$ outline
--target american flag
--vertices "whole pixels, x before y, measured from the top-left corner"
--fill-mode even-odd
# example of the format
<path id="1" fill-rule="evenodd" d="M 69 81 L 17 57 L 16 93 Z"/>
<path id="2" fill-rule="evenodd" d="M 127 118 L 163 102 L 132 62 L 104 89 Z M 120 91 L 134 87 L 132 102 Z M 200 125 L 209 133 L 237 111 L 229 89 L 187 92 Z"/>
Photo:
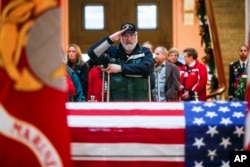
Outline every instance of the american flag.
<path id="1" fill-rule="evenodd" d="M 73 162 L 73 166 L 98 167 L 161 167 L 171 166 L 172 167 L 182 167 L 186 166 L 191 167 L 222 166 L 229 166 L 229 150 L 243 150 L 244 123 L 246 107 L 246 103 L 242 102 L 226 102 L 218 101 L 216 102 L 191 102 L 179 103 L 175 102 L 169 103 L 107 103 L 67 103 L 66 106 L 68 110 L 68 123 L 71 133 L 71 153 Z"/>
<path id="2" fill-rule="evenodd" d="M 238 151 L 243 151 L 244 128 L 246 109 L 246 102 L 234 102 L 218 101 L 213 103 L 209 102 L 198 102 L 184 103 L 185 116 L 186 120 L 185 146 L 185 166 L 190 167 L 229 167 L 229 154 L 231 150 Z"/>

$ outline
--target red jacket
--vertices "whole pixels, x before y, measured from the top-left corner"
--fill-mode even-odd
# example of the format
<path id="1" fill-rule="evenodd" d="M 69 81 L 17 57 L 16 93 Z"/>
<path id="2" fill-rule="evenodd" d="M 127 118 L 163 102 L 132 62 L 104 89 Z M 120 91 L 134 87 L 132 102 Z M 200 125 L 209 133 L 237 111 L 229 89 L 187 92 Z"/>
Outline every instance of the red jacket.
<path id="1" fill-rule="evenodd" d="M 93 95 L 95 96 L 95 100 L 97 101 L 101 101 L 102 99 L 102 72 L 101 68 L 100 68 L 96 66 L 96 67 L 91 68 L 90 72 L 89 70 L 88 86 L 88 91 L 87 100 L 90 100 L 90 96 Z"/>
<path id="2" fill-rule="evenodd" d="M 207 83 L 208 77 L 207 69 L 205 65 L 196 60 L 194 66 L 188 68 L 187 64 L 186 66 L 185 64 L 180 71 L 180 84 L 184 86 L 184 90 L 188 91 L 193 93 L 196 92 L 198 93 L 198 99 L 201 101 L 206 101 L 207 99 L 206 87 Z"/>
<path id="3" fill-rule="evenodd" d="M 73 100 L 73 96 L 76 94 L 76 90 L 73 82 L 71 78 L 68 74 L 67 72 L 66 75 L 66 81 L 68 92 L 68 100 L 71 101 Z"/>

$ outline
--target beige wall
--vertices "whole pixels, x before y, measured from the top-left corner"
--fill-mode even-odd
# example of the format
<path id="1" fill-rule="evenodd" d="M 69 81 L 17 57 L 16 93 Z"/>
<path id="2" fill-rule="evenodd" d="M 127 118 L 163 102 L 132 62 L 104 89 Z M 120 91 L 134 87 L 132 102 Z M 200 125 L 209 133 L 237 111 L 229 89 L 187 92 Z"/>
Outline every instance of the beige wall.
<path id="1" fill-rule="evenodd" d="M 234 61 L 238 59 L 238 55 L 237 52 L 239 45 L 244 44 L 245 42 L 246 35 L 245 30 L 245 0 L 212 0 L 212 4 L 214 11 L 217 28 L 218 36 L 221 48 L 221 53 L 223 58 L 224 72 L 225 70 L 226 80 L 228 84 L 229 67 L 229 64 Z M 228 93 L 226 90 L 225 94 L 226 98 Z M 219 66 L 218 69 L 220 68 Z"/>
<path id="2" fill-rule="evenodd" d="M 192 47 L 196 49 L 197 49 L 200 61 L 204 54 L 205 56 L 203 48 L 201 45 L 201 38 L 199 34 L 199 21 L 197 15 L 196 17 L 195 8 L 194 11 L 194 16 L 193 25 L 184 25 L 184 12 L 183 1 L 181 0 L 173 0 L 173 43 L 174 47 L 178 48 L 180 51 L 181 52 L 187 47 Z"/>
<path id="3" fill-rule="evenodd" d="M 62 35 L 62 46 L 64 51 L 68 50 L 67 49 L 68 44 L 69 42 L 69 36 L 68 32 L 69 32 L 68 22 L 69 24 L 68 19 L 68 0 L 61 0 L 61 19 Z"/>

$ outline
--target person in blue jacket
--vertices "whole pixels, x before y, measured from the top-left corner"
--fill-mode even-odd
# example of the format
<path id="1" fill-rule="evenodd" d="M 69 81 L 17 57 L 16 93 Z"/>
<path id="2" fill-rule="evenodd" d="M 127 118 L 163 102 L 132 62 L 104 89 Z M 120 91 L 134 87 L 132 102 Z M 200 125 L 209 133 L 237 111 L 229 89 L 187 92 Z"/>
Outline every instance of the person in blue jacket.
<path id="1" fill-rule="evenodd" d="M 154 62 L 152 53 L 146 48 L 141 46 L 138 42 L 138 34 L 137 29 L 135 25 L 131 23 L 126 23 L 121 26 L 120 30 L 102 39 L 95 44 L 88 50 L 88 54 L 91 60 L 92 61 L 98 64 L 102 64 L 107 71 L 110 75 L 110 81 L 109 85 L 110 89 L 110 101 L 149 101 L 151 95 L 150 94 L 149 78 L 148 77 L 153 70 L 154 66 Z M 119 40 L 120 42 L 118 45 L 114 46 L 114 42 Z"/>
<path id="2" fill-rule="evenodd" d="M 73 101 L 76 102 L 81 102 L 86 100 L 85 96 L 83 94 L 81 83 L 79 78 L 75 72 L 67 65 L 66 68 L 68 74 L 72 80 L 75 87 L 76 92 L 73 98 Z"/>

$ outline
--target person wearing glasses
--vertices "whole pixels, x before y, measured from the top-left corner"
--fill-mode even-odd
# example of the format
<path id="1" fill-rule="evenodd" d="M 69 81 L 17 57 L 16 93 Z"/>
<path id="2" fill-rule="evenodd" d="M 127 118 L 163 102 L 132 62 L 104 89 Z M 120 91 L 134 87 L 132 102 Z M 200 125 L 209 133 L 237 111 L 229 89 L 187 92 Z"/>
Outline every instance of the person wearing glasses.
<path id="1" fill-rule="evenodd" d="M 150 94 L 149 77 L 148 77 L 153 70 L 154 64 L 153 56 L 151 52 L 146 48 L 141 46 L 138 42 L 138 34 L 136 26 L 132 23 L 126 23 L 121 25 L 120 30 L 110 35 L 105 37 L 93 45 L 88 51 L 89 56 L 92 61 L 98 64 L 102 64 L 106 70 L 110 77 L 109 87 L 110 91 L 109 95 L 110 101 L 149 101 L 151 96 Z M 119 44 L 113 45 L 115 41 L 119 41 Z"/>
<path id="2" fill-rule="evenodd" d="M 174 64 L 178 67 L 179 71 L 183 66 L 183 63 L 178 60 L 179 56 L 179 52 L 177 48 L 170 48 L 168 52 L 168 61 Z"/>
<path id="3" fill-rule="evenodd" d="M 191 101 L 196 100 L 203 101 L 207 101 L 207 92 L 206 88 L 208 77 L 207 67 L 202 63 L 198 60 L 198 54 L 195 48 L 187 48 L 183 50 L 183 54 L 185 62 L 185 64 L 180 71 L 180 88 L 181 100 L 184 101 Z"/>
<path id="4" fill-rule="evenodd" d="M 238 51 L 238 56 L 239 56 L 238 60 L 231 63 L 230 62 L 229 69 L 229 80 L 228 95 L 228 99 L 231 100 L 244 100 L 244 98 L 237 97 L 236 92 L 235 92 L 239 84 L 240 79 L 243 75 L 246 76 L 247 72 L 248 61 L 248 57 L 249 49 L 247 45 L 243 44 L 239 46 Z"/>

